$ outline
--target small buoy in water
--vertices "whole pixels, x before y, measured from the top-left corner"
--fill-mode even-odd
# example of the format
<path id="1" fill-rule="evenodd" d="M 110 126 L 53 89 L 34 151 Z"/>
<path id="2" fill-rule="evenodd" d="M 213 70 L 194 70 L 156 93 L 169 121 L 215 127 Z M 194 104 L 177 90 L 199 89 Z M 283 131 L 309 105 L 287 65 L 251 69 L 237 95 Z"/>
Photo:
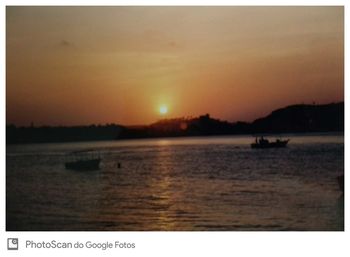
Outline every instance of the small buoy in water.
<path id="1" fill-rule="evenodd" d="M 121 168 L 121 163 L 118 162 L 118 168 Z"/>

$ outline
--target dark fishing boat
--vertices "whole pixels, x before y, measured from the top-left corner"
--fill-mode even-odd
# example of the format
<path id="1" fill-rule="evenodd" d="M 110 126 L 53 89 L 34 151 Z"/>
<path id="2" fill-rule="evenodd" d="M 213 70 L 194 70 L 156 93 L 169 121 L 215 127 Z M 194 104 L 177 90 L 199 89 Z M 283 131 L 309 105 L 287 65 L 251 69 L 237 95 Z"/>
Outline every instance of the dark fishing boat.
<path id="1" fill-rule="evenodd" d="M 100 154 L 93 150 L 88 150 L 78 151 L 72 152 L 67 156 L 67 160 L 65 163 L 65 167 L 66 169 L 75 170 L 82 170 L 80 171 L 87 170 L 98 170 L 101 161 Z"/>
<path id="2" fill-rule="evenodd" d="M 277 139 L 273 142 L 270 142 L 269 140 L 262 137 L 259 138 L 261 139 L 256 138 L 255 143 L 253 143 L 251 144 L 251 148 L 263 149 L 268 148 L 281 148 L 286 147 L 289 141 L 289 139 L 285 140 Z"/>

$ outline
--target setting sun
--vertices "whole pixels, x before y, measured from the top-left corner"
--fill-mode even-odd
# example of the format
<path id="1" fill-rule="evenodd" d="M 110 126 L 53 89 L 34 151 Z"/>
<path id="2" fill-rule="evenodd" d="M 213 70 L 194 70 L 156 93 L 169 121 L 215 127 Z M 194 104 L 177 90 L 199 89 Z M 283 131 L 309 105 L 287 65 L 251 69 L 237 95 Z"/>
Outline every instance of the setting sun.
<path id="1" fill-rule="evenodd" d="M 159 111 L 161 115 L 165 115 L 168 111 L 168 110 L 167 106 L 163 105 L 159 108 Z"/>

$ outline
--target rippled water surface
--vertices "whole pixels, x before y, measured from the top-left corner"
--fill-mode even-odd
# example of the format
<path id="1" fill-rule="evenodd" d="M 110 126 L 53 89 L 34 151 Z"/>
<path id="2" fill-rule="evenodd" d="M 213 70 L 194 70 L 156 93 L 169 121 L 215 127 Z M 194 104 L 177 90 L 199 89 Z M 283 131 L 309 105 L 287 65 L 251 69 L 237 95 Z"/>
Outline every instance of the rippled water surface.
<path id="1" fill-rule="evenodd" d="M 165 230 L 205 231 L 215 230 L 343 230 L 344 199 L 337 183 L 336 177 L 344 172 L 344 139 L 342 135 L 309 135 L 305 136 L 288 136 L 291 140 L 286 149 L 250 149 L 251 137 L 224 137 L 157 139 L 75 143 L 24 145 L 15 145 L 7 146 L 6 153 L 6 230 L 114 230 L 118 231 Z M 71 151 L 92 148 L 100 151 L 102 158 L 100 170 L 94 171 L 78 171 L 66 170 L 64 166 L 65 155 Z"/>

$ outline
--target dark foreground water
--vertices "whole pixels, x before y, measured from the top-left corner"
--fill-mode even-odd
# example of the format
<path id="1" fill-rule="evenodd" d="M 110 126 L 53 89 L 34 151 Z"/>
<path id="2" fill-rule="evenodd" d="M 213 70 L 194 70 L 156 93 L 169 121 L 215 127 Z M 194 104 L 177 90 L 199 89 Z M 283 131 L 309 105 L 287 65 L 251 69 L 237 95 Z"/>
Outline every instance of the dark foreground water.
<path id="1" fill-rule="evenodd" d="M 6 230 L 120 230 L 124 231 L 157 230 L 165 231 L 184 230 L 230 230 L 344 230 L 344 199 L 337 183 L 336 177 L 344 172 L 344 139 L 342 135 L 311 135 L 307 136 L 288 136 L 292 140 L 286 149 L 250 149 L 251 137 L 220 137 L 164 139 L 30 145 L 6 146 Z M 87 171 L 83 172 L 66 170 L 64 166 L 64 156 L 68 152 L 92 147 L 101 151 L 102 156 L 101 169 L 97 171 Z"/>

